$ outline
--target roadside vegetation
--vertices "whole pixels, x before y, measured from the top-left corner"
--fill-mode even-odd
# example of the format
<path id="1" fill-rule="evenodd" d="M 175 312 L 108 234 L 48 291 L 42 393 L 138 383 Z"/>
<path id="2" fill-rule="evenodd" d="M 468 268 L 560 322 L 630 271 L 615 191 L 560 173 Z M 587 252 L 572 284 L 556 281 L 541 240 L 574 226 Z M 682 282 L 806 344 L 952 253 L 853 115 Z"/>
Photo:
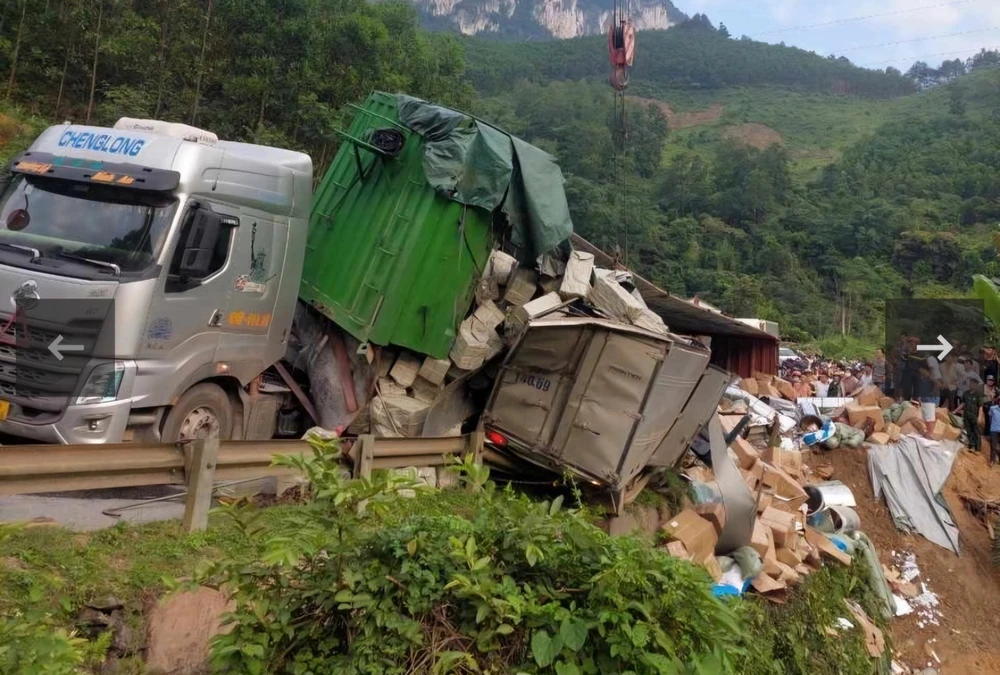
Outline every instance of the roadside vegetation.
<path id="1" fill-rule="evenodd" d="M 76 534 L 54 527 L 4 528 L 0 551 L 0 672 L 62 674 L 97 672 L 112 640 L 109 632 L 85 638 L 78 625 L 83 608 L 110 595 L 124 604 L 133 633 L 142 636 L 143 607 L 167 591 L 201 584 L 223 586 L 236 600 L 232 632 L 213 641 L 212 672 L 269 673 L 341 672 L 362 674 L 527 673 L 585 674 L 626 673 L 868 674 L 880 667 L 867 656 L 860 631 L 828 631 L 846 611 L 841 599 L 852 596 L 876 616 L 861 574 L 852 569 L 825 567 L 790 595 L 787 605 L 770 604 L 756 597 L 724 601 L 711 596 L 711 580 L 701 567 L 673 558 L 640 537 L 611 538 L 593 524 L 594 514 L 571 498 L 540 501 L 494 485 L 487 469 L 468 463 L 456 467 L 458 486 L 444 490 L 423 489 L 413 481 L 379 472 L 370 481 L 346 479 L 336 460 L 336 447 L 326 445 L 308 460 L 288 459 L 311 477 L 312 497 L 303 505 L 265 508 L 236 504 L 215 511 L 208 532 L 183 535 L 175 523 L 116 527 L 91 534 Z M 142 673 L 138 640 L 133 657 L 118 660 L 117 673 Z M 417 490 L 415 498 L 401 498 L 400 490 Z"/>

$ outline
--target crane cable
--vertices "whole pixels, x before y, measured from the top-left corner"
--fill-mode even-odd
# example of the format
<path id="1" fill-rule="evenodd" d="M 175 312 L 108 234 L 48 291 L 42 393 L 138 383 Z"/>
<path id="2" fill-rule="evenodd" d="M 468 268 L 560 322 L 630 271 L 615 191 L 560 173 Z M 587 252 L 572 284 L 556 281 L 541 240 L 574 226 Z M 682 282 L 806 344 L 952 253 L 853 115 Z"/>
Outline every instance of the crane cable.
<path id="1" fill-rule="evenodd" d="M 634 57 L 635 37 L 634 27 L 630 17 L 630 0 L 613 0 L 613 10 L 608 29 L 608 48 L 612 69 L 609 83 L 615 91 L 612 117 L 615 135 L 612 153 L 612 159 L 614 167 L 614 183 L 619 192 L 618 197 L 621 222 L 615 232 L 624 231 L 624 265 L 628 265 L 629 234 L 628 225 L 627 176 L 626 156 L 627 150 L 626 90 L 629 83 L 630 73 Z"/>

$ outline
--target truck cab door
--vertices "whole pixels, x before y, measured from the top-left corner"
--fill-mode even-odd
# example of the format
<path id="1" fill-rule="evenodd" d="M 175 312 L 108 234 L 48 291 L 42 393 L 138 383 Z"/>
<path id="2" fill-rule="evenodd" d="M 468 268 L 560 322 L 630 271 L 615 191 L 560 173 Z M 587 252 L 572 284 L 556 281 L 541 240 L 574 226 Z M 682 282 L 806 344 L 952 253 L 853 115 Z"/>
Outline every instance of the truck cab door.
<path id="1" fill-rule="evenodd" d="M 217 360 L 228 365 L 231 373 L 243 382 L 247 382 L 265 369 L 284 353 L 284 336 L 272 335 L 276 301 L 278 297 L 288 234 L 288 224 L 244 213 L 233 246 L 232 263 L 229 267 L 224 317 L 221 323 Z"/>
<path id="2" fill-rule="evenodd" d="M 145 367 L 163 370 L 163 387 L 149 394 L 151 404 L 161 404 L 171 397 L 182 393 L 178 390 L 193 378 L 200 379 L 214 374 L 217 350 L 231 275 L 232 249 L 240 222 L 238 209 L 200 199 L 189 203 L 182 220 L 180 232 L 148 311 L 146 325 L 139 357 L 148 360 Z"/>

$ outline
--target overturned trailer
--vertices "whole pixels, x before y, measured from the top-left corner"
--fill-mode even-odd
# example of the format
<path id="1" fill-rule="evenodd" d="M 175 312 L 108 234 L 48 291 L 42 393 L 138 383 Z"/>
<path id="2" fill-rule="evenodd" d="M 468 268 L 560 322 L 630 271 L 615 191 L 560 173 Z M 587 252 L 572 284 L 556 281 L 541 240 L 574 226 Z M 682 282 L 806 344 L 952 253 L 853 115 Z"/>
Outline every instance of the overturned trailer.
<path id="1" fill-rule="evenodd" d="M 483 424 L 492 442 L 527 461 L 557 472 L 569 469 L 588 480 L 609 488 L 618 505 L 631 482 L 641 473 L 679 417 L 709 365 L 710 351 L 700 344 L 675 335 L 665 335 L 599 318 L 556 317 L 533 321 L 514 344 L 503 363 L 483 414 Z M 706 404 L 714 409 L 717 400 Z"/>

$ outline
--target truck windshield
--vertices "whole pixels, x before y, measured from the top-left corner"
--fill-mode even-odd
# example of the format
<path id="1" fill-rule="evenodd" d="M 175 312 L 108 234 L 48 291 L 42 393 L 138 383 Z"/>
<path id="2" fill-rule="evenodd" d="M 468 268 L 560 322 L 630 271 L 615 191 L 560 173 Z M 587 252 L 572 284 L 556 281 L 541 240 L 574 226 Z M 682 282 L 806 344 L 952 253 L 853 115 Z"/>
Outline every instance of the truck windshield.
<path id="1" fill-rule="evenodd" d="M 177 200 L 171 196 L 110 186 L 17 175 L 6 188 L 0 201 L 0 242 L 33 249 L 43 257 L 83 258 L 115 265 L 123 271 L 140 271 L 151 265 L 158 255 L 177 207 Z"/>

